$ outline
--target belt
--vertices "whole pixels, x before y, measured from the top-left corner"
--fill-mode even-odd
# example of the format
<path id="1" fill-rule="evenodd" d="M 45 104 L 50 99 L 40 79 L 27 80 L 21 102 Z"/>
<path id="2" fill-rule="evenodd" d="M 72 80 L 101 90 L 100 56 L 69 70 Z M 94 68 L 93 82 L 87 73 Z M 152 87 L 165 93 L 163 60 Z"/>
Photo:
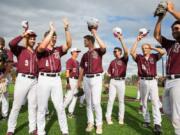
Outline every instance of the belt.
<path id="1" fill-rule="evenodd" d="M 125 77 L 113 77 L 110 79 L 119 80 L 125 80 Z"/>
<path id="2" fill-rule="evenodd" d="M 166 78 L 167 79 L 171 80 L 174 79 L 180 78 L 180 74 L 175 74 L 177 75 L 174 74 L 172 75 L 167 75 Z"/>
<path id="3" fill-rule="evenodd" d="M 21 76 L 32 79 L 35 79 L 37 77 L 32 75 L 26 74 L 21 74 Z"/>
<path id="4" fill-rule="evenodd" d="M 40 75 L 45 76 L 51 77 L 55 77 L 59 76 L 59 73 L 47 73 L 41 72 Z"/>
<path id="5" fill-rule="evenodd" d="M 78 79 L 78 77 L 69 77 L 73 79 Z"/>
<path id="6" fill-rule="evenodd" d="M 140 77 L 140 79 L 145 80 L 152 80 L 156 78 L 154 77 Z"/>
<path id="7" fill-rule="evenodd" d="M 86 74 L 84 75 L 88 78 L 91 78 L 102 75 L 98 73 L 99 74 Z"/>

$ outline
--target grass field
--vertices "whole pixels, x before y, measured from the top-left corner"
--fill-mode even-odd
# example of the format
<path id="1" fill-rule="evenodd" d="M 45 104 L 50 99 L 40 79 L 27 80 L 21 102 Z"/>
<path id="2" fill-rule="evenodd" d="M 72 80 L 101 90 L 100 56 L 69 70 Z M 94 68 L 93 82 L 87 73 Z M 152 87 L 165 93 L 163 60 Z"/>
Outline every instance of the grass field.
<path id="1" fill-rule="evenodd" d="M 125 125 L 121 127 L 118 123 L 118 106 L 117 101 L 115 102 L 113 112 L 112 118 L 114 123 L 113 125 L 107 125 L 104 117 L 103 131 L 103 135 L 152 135 L 153 125 L 154 124 L 152 124 L 150 129 L 146 129 L 141 127 L 141 125 L 143 121 L 142 117 L 138 112 L 139 103 L 136 101 L 132 101 L 126 100 L 125 105 L 126 103 L 125 121 Z M 92 133 L 86 133 L 85 130 L 87 118 L 86 117 L 86 111 L 85 107 L 83 108 L 79 108 L 78 104 L 77 104 L 75 112 L 76 117 L 71 119 L 68 119 L 68 123 L 70 132 L 70 135 L 95 135 L 95 131 L 94 129 Z M 20 113 L 16 130 L 16 135 L 28 135 L 28 129 L 27 110 L 27 106 L 26 106 L 24 107 L 23 107 Z M 51 120 L 46 123 L 46 130 L 48 135 L 61 135 L 56 115 L 57 114 L 53 113 Z M 162 125 L 163 131 L 163 135 L 173 135 L 173 129 L 170 122 L 167 117 L 163 115 L 162 118 L 163 118 Z M 126 96 L 132 98 L 136 97 L 136 87 L 134 86 L 127 86 L 126 92 Z M 7 122 L 6 120 L 2 120 L 1 122 L 0 120 L 0 135 L 5 135 L 7 128 Z M 103 116 L 105 115 L 107 102 L 107 96 L 109 96 L 104 94 L 102 95 L 103 99 L 102 102 Z M 51 112 L 55 111 L 51 102 L 49 104 L 49 108 L 50 112 Z M 14 93 L 13 92 L 13 86 L 11 86 L 10 89 L 10 94 Z M 10 105 L 12 105 L 12 95 L 10 98 Z M 160 96 L 162 93 L 162 88 L 160 88 Z M 151 108 L 151 104 L 149 104 L 150 109 Z"/>

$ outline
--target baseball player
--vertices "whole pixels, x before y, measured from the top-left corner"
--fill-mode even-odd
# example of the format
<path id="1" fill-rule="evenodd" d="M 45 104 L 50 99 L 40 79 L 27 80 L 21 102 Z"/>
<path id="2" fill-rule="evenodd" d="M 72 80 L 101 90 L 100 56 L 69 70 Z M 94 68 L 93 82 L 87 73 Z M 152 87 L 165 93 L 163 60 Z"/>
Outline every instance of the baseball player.
<path id="1" fill-rule="evenodd" d="M 69 104 L 68 111 L 69 114 L 68 115 L 71 119 L 73 116 L 73 114 L 75 107 L 77 99 L 77 96 L 73 96 L 78 92 L 77 88 L 77 84 L 79 75 L 79 61 L 78 63 L 77 58 L 80 52 L 81 52 L 80 50 L 76 48 L 72 48 L 71 51 L 71 55 L 72 55 L 70 59 L 69 58 L 67 62 L 66 63 L 66 75 L 67 83 L 66 88 L 67 92 L 64 99 L 64 103 L 65 109 Z"/>
<path id="2" fill-rule="evenodd" d="M 163 99 L 163 107 L 164 113 L 168 115 L 170 118 L 172 122 L 172 124 L 175 130 L 175 134 L 178 135 L 180 135 L 180 92 L 179 93 L 180 85 L 180 66 L 179 68 L 180 62 L 180 58 L 179 60 L 180 54 L 180 21 L 178 20 L 173 23 L 171 27 L 172 33 L 174 40 L 172 40 L 168 39 L 161 34 L 161 24 L 164 17 L 165 16 L 160 16 L 158 19 L 154 32 L 154 36 L 157 41 L 162 45 L 162 47 L 166 49 L 168 58 L 167 60 L 166 67 L 166 76 L 165 89 Z"/>
<path id="3" fill-rule="evenodd" d="M 159 48 L 155 48 L 150 45 L 151 44 L 146 43 L 142 45 L 142 47 L 143 55 L 137 53 L 136 51 L 138 43 L 145 37 L 143 34 L 139 34 L 131 50 L 131 54 L 133 58 L 137 64 L 138 68 L 138 75 L 140 79 L 139 86 L 140 92 L 143 108 L 143 113 L 144 121 L 143 126 L 147 128 L 150 126 L 150 117 L 148 109 L 147 102 L 149 95 L 150 95 L 152 103 L 152 107 L 154 123 L 154 132 L 158 134 L 162 133 L 161 128 L 161 116 L 159 108 L 159 101 L 158 88 L 157 81 L 155 78 L 157 74 L 156 64 L 159 59 L 165 54 L 165 51 L 163 49 Z M 151 50 L 158 52 L 159 53 L 151 53 Z"/>
<path id="4" fill-rule="evenodd" d="M 7 92 L 9 81 L 10 83 L 10 79 L 9 74 L 12 68 L 13 55 L 11 51 L 3 47 L 5 47 L 5 41 L 3 37 L 0 37 L 0 102 L 2 103 L 2 107 L 1 111 L 2 116 L 1 118 L 3 119 L 7 119 L 9 107 L 8 96 L 8 90 Z"/>
<path id="5" fill-rule="evenodd" d="M 50 22 L 50 30 L 45 33 L 44 38 L 44 39 L 37 48 L 38 66 L 39 70 L 38 85 L 37 93 L 38 105 L 38 117 L 37 121 L 38 129 L 38 135 L 44 135 L 46 134 L 45 129 L 45 116 L 48 106 L 48 100 L 50 96 L 56 110 L 61 131 L 62 131 L 63 135 L 68 135 L 68 129 L 67 120 L 63 103 L 63 95 L 61 77 L 60 79 L 59 73 L 61 70 L 61 57 L 67 53 L 67 51 L 71 46 L 72 39 L 69 30 L 69 23 L 67 19 L 63 19 L 64 26 L 66 38 L 66 44 L 61 46 L 55 47 L 56 42 L 57 38 L 57 35 L 55 31 L 54 25 Z"/>
<path id="6" fill-rule="evenodd" d="M 116 93 L 117 94 L 119 102 L 119 124 L 122 125 L 124 124 L 124 117 L 125 107 L 124 103 L 125 89 L 125 79 L 127 67 L 128 59 L 128 49 L 125 44 L 123 39 L 122 34 L 118 33 L 117 37 L 119 40 L 121 42 L 124 53 L 123 53 L 121 48 L 117 47 L 115 47 L 113 52 L 114 52 L 115 59 L 111 61 L 111 62 L 108 69 L 108 73 L 111 79 L 110 81 L 109 88 L 109 97 L 106 114 L 106 120 L 108 125 L 113 124 L 112 120 L 111 119 L 112 112 L 114 101 L 116 97 Z"/>
<path id="7" fill-rule="evenodd" d="M 33 48 L 35 44 L 36 40 L 36 35 L 33 31 L 29 30 L 28 30 L 23 33 L 23 34 L 18 36 L 12 40 L 11 40 L 9 44 L 10 48 L 13 53 L 17 58 L 17 70 L 18 74 L 16 80 L 14 88 L 14 99 L 12 108 L 9 116 L 8 123 L 7 135 L 13 135 L 16 126 L 18 114 L 25 99 L 27 98 L 28 102 L 28 109 L 29 129 L 29 133 L 35 135 L 36 135 L 36 129 L 37 105 L 36 94 L 37 74 L 37 59 L 36 54 Z M 25 45 L 23 46 L 18 45 L 22 39 L 25 39 Z"/>
<path id="8" fill-rule="evenodd" d="M 81 60 L 80 67 L 80 74 L 78 82 L 78 87 L 82 86 L 81 85 L 82 77 L 83 79 L 84 90 L 85 92 L 86 104 L 88 124 L 86 130 L 86 132 L 90 132 L 93 130 L 94 126 L 94 119 L 93 110 L 95 111 L 96 119 L 95 118 L 96 126 L 96 133 L 98 134 L 102 134 L 102 123 L 103 125 L 102 118 L 101 98 L 102 86 L 102 72 L 103 74 L 102 61 L 103 55 L 104 55 L 106 51 L 106 47 L 105 45 L 97 33 L 96 29 L 92 28 L 91 31 L 91 32 L 93 36 L 89 35 L 84 36 L 84 43 L 88 50 L 83 56 Z M 97 44 L 98 43 L 100 48 L 95 48 L 94 42 L 95 44 L 95 39 L 97 40 Z M 83 77 L 84 75 L 84 79 Z"/>

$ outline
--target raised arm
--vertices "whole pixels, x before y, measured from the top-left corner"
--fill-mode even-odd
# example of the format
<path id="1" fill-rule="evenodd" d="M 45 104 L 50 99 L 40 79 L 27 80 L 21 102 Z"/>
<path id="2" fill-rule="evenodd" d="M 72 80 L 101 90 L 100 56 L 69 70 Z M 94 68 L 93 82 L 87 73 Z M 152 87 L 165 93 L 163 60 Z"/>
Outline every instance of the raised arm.
<path id="1" fill-rule="evenodd" d="M 159 56 L 159 59 L 166 53 L 164 49 L 161 48 L 151 47 L 151 50 L 153 50 L 157 52 L 158 52 Z"/>
<path id="2" fill-rule="evenodd" d="M 49 33 L 40 44 L 37 49 L 38 52 L 42 52 L 46 49 L 52 38 L 55 31 L 55 28 L 53 22 L 50 22 L 49 27 L 50 25 L 50 32 Z"/>
<path id="3" fill-rule="evenodd" d="M 137 54 L 137 52 L 136 52 L 139 41 L 143 38 L 143 35 L 138 35 L 138 36 L 134 44 L 133 43 L 133 47 L 131 49 L 130 53 L 134 60 L 136 60 Z"/>
<path id="4" fill-rule="evenodd" d="M 102 49 L 106 49 L 106 46 L 97 33 L 97 30 L 96 29 L 92 29 L 91 32 L 92 34 L 95 38 L 98 43 L 100 48 Z"/>
<path id="5" fill-rule="evenodd" d="M 128 56 L 128 49 L 124 41 L 122 34 L 118 33 L 118 36 L 117 37 L 120 42 L 121 42 L 123 50 L 124 50 L 124 57 L 127 58 Z"/>
<path id="6" fill-rule="evenodd" d="M 162 42 L 162 38 L 161 29 L 161 24 L 163 19 L 165 15 L 163 16 L 161 16 L 159 17 L 155 26 L 154 33 L 154 37 L 160 44 Z"/>
<path id="7" fill-rule="evenodd" d="M 63 45 L 63 51 L 66 52 L 70 47 L 71 49 L 72 44 L 72 40 L 71 35 L 69 29 L 69 23 L 67 19 L 68 18 L 63 18 L 63 22 L 65 31 L 66 43 L 67 44 Z"/>
<path id="8" fill-rule="evenodd" d="M 168 12 L 174 16 L 177 20 L 180 20 L 180 11 L 176 11 L 174 8 L 174 3 L 173 5 L 172 1 L 168 1 L 167 4 L 167 8 Z"/>

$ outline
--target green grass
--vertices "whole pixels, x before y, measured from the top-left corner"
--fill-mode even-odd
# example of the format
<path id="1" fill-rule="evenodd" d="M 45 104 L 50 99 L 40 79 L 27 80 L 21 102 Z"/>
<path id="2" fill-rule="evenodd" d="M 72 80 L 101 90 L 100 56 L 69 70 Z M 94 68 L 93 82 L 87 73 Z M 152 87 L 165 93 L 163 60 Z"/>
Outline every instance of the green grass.
<path id="1" fill-rule="evenodd" d="M 152 135 L 153 128 L 153 124 L 151 124 L 152 129 L 148 129 L 142 128 L 141 123 L 143 122 L 142 115 L 138 114 L 138 110 L 139 104 L 138 102 L 128 101 L 125 102 L 126 106 L 125 119 L 125 125 L 123 126 L 118 125 L 118 105 L 117 100 L 114 105 L 114 107 L 112 117 L 114 124 L 110 126 L 106 124 L 105 119 L 106 118 L 103 118 L 104 122 L 103 127 L 103 135 Z M 92 133 L 87 134 L 85 131 L 86 123 L 87 120 L 86 115 L 86 109 L 84 108 L 79 108 L 77 104 L 75 111 L 75 113 L 76 117 L 72 119 L 68 119 L 68 124 L 70 132 L 70 135 L 95 135 L 95 131 L 94 129 Z M 24 107 L 23 107 L 20 113 L 16 130 L 16 134 L 19 135 L 27 135 L 28 133 L 28 127 L 27 110 L 27 106 L 26 106 Z M 48 134 L 49 135 L 61 135 L 59 127 L 57 120 L 56 114 L 52 115 L 52 116 L 51 120 L 46 123 L 46 130 Z M 163 119 L 162 124 L 163 131 L 163 135 L 173 135 L 173 129 L 170 122 L 166 116 L 162 116 Z M 131 98 L 136 97 L 136 87 L 134 86 L 127 86 L 126 92 L 126 96 L 131 97 Z M 5 135 L 7 128 L 7 121 L 3 120 L 4 121 L 0 121 L 0 135 Z M 103 98 L 102 102 L 103 116 L 105 115 L 108 95 L 104 94 L 102 96 Z M 51 113 L 54 109 L 52 104 L 50 101 L 49 105 L 49 109 Z M 13 92 L 13 85 L 11 85 L 10 88 L 10 94 L 14 93 Z M 10 105 L 12 105 L 12 97 L 10 97 Z M 160 90 L 160 94 L 161 96 L 163 90 L 161 87 Z M 149 104 L 150 109 L 151 108 L 151 104 Z"/>

